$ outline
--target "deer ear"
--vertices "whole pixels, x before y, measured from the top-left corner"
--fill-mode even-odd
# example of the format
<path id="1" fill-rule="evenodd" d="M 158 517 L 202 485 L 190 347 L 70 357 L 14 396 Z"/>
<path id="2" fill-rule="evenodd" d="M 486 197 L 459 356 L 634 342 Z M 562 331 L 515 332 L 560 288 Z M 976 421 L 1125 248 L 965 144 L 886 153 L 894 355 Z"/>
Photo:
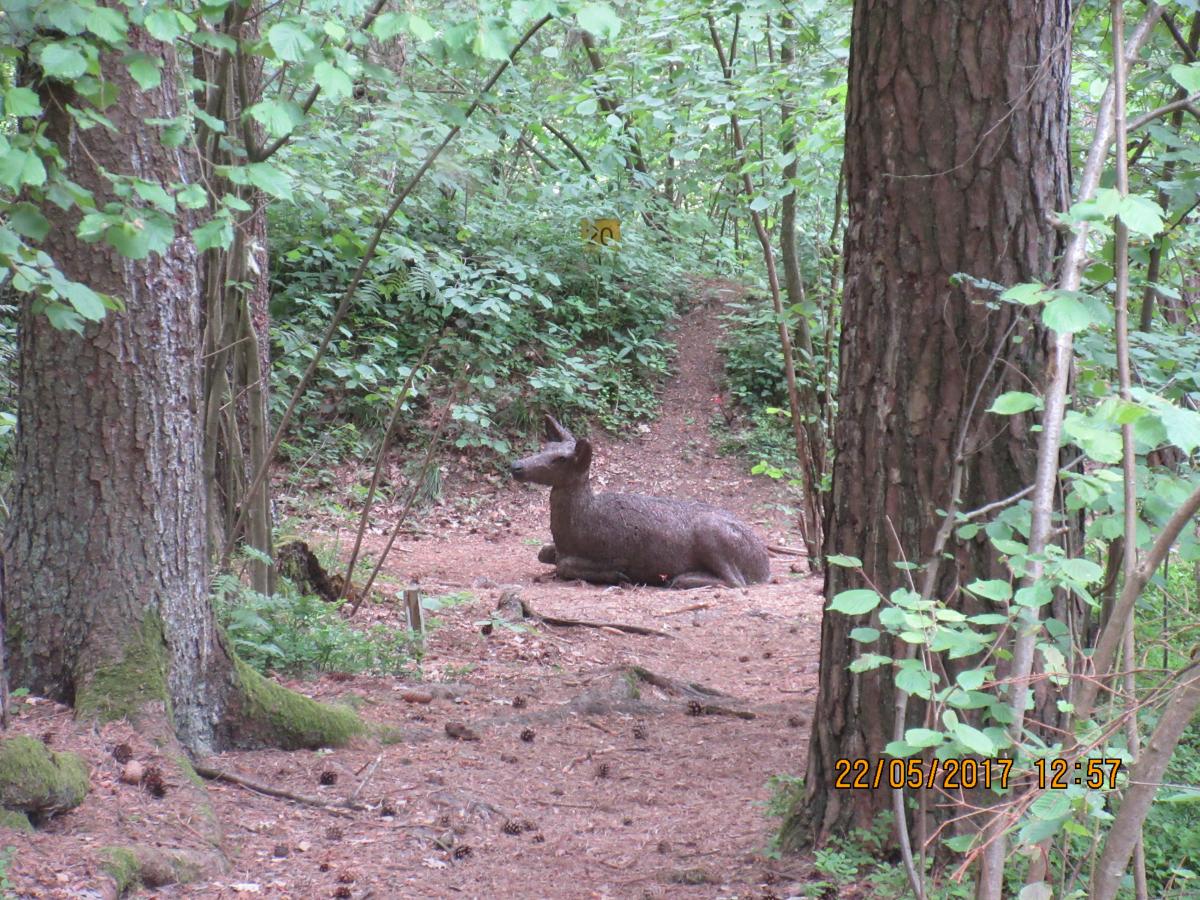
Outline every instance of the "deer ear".
<path id="1" fill-rule="evenodd" d="M 576 439 L 573 452 L 573 456 L 577 464 L 585 468 L 590 465 L 592 457 L 592 444 L 585 438 Z"/>
<path id="2" fill-rule="evenodd" d="M 569 442 L 574 439 L 572 434 L 566 429 L 553 417 L 548 414 L 545 417 L 545 431 L 547 440 L 551 442 Z"/>

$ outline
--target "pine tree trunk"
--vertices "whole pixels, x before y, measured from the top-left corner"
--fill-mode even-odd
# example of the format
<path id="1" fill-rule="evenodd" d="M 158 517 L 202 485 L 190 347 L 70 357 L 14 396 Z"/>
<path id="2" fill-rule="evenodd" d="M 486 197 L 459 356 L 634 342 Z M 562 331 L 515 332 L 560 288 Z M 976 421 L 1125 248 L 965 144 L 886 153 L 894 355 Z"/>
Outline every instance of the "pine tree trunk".
<path id="1" fill-rule="evenodd" d="M 927 561 L 949 494 L 957 447 L 966 433 L 961 510 L 1010 495 L 1030 483 L 1036 448 L 1029 417 L 982 415 L 997 394 L 1006 390 L 1030 390 L 1043 366 L 1047 344 L 1042 329 L 1012 304 L 998 303 L 988 290 L 950 281 L 958 272 L 1006 285 L 1051 277 L 1057 242 L 1050 219 L 1067 201 L 1069 5 L 1063 0 L 1022 3 L 857 0 L 854 7 L 846 135 L 846 189 L 849 217 L 844 246 L 845 278 L 835 459 L 825 551 L 860 557 L 867 577 L 885 594 L 907 582 L 894 561 Z M 834 761 L 839 758 L 878 757 L 893 735 L 894 673 L 887 667 L 855 676 L 846 669 L 860 648 L 849 639 L 849 630 L 865 622 L 827 612 L 822 627 L 820 682 L 804 795 L 784 828 L 794 845 L 868 823 L 891 802 L 888 791 L 834 791 Z M 948 545 L 955 561 L 943 564 L 938 594 L 947 599 L 962 582 L 1003 574 L 983 535 Z M 854 570 L 829 567 L 824 595 L 866 585 Z M 911 697 L 907 725 L 921 724 L 925 708 Z"/>
<path id="2" fill-rule="evenodd" d="M 199 372 L 200 334 L 196 255 L 190 237 L 180 234 L 165 254 L 134 262 L 102 242 L 85 243 L 73 235 L 80 216 L 48 205 L 45 211 L 53 226 L 44 246 L 67 277 L 121 299 L 127 307 L 78 333 L 56 330 L 28 301 L 22 304 L 20 324 L 18 423 L 15 489 L 6 557 L 12 684 L 79 706 L 169 701 L 183 740 L 204 743 L 209 733 L 214 683 L 230 671 L 229 659 L 218 644 L 208 601 L 203 492 L 200 487 Z M 105 75 L 120 90 L 118 102 L 105 111 L 116 128 L 79 131 L 64 108 L 84 102 L 59 82 L 43 82 L 48 137 L 62 149 L 71 178 L 95 194 L 98 207 L 113 197 L 111 187 L 96 166 L 159 184 L 173 182 L 184 165 L 183 152 L 163 147 L 144 121 L 179 115 L 173 65 L 165 66 L 159 89 L 139 91 L 116 58 L 105 58 Z M 134 656 L 145 659 L 146 683 L 113 685 L 115 673 Z M 159 44 L 136 32 L 132 39 L 150 54 L 163 52 Z"/>
<path id="3" fill-rule="evenodd" d="M 19 386 L 15 487 L 5 553 L 7 635 L 12 685 L 73 705 L 79 714 L 104 719 L 126 717 L 144 722 L 149 733 L 174 734 L 192 750 L 271 744 L 287 747 L 339 744 L 362 727 L 349 711 L 327 709 L 267 681 L 232 658 L 217 629 L 208 595 L 208 557 L 202 465 L 201 327 L 197 256 L 191 237 L 181 228 L 166 253 L 132 261 L 102 242 L 87 243 L 74 236 L 80 213 L 46 203 L 43 211 L 52 226 L 43 246 L 66 277 L 122 300 L 125 308 L 76 333 L 55 329 L 27 298 L 22 305 L 19 330 Z M 143 92 L 133 83 L 118 55 L 101 57 L 104 79 L 117 90 L 116 100 L 103 111 L 116 128 L 79 130 L 65 109 L 88 104 L 62 83 L 41 81 L 47 137 L 59 147 L 68 176 L 93 194 L 99 209 L 115 197 L 102 170 L 170 186 L 186 171 L 183 151 L 166 148 L 144 122 L 180 114 L 172 50 L 131 27 L 130 48 L 166 58 L 160 87 Z"/>

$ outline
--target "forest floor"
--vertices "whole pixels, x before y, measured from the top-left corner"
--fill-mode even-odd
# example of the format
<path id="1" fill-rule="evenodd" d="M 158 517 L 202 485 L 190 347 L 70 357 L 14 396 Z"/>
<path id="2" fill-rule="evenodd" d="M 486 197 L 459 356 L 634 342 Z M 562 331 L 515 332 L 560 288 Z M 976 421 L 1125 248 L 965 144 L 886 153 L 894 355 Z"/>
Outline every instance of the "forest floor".
<path id="1" fill-rule="evenodd" d="M 821 607 L 820 584 L 800 557 L 773 554 L 771 583 L 744 589 L 611 588 L 553 581 L 535 553 L 549 538 L 548 489 L 490 476 L 466 480 L 450 472 L 443 497 L 402 532 L 385 568 L 389 586 L 416 584 L 426 596 L 450 596 L 427 637 L 420 679 L 331 675 L 284 683 L 319 700 L 351 703 L 367 721 L 397 728 L 397 741 L 362 739 L 337 750 L 229 752 L 208 763 L 281 789 L 326 800 L 325 808 L 269 797 L 229 782 L 207 782 L 207 794 L 224 831 L 231 871 L 206 881 L 140 892 L 140 897 L 407 898 L 773 898 L 799 894 L 809 867 L 766 853 L 778 820 L 767 815 L 771 776 L 802 773 L 816 691 Z M 709 425 L 719 393 L 718 314 L 735 287 L 718 282 L 705 285 L 668 335 L 679 347 L 672 378 L 663 388 L 661 416 L 625 441 L 598 433 L 592 473 L 598 487 L 702 500 L 731 509 L 776 545 L 801 546 L 787 488 L 748 474 L 744 461 L 719 455 Z M 52 748 L 82 752 L 92 768 L 92 792 L 84 804 L 30 837 L 7 831 L 8 889 L 18 897 L 111 897 L 98 864 L 99 847 L 137 839 L 169 847 L 196 841 L 193 813 L 173 805 L 171 784 L 161 800 L 120 781 L 113 746 L 127 742 L 137 758 L 150 765 L 155 748 L 123 723 L 83 730 L 56 704 L 25 697 L 16 703 L 13 731 L 48 738 Z M 643 627 L 656 633 L 538 624 L 487 628 L 501 596 L 514 594 L 541 615 Z M 354 535 L 344 519 L 314 516 L 305 521 L 309 542 L 335 544 L 343 556 Z M 375 603 L 358 611 L 359 625 L 402 623 L 402 604 Z M 387 535 L 368 533 L 365 549 L 377 555 Z M 395 512 L 384 505 L 374 519 L 387 532 Z M 335 808 L 351 797 L 362 809 Z"/>

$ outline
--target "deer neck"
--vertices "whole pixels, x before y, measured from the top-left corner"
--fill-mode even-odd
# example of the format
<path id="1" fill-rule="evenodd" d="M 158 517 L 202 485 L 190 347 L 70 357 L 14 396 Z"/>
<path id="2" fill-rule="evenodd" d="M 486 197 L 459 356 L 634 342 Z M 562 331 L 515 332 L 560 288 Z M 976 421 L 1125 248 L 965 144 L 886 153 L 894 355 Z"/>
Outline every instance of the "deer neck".
<path id="1" fill-rule="evenodd" d="M 593 496 L 590 485 L 590 478 L 571 485 L 552 487 L 550 495 L 551 529 L 556 545 L 560 545 L 564 542 L 573 543 L 573 539 L 586 527 L 587 511 Z"/>

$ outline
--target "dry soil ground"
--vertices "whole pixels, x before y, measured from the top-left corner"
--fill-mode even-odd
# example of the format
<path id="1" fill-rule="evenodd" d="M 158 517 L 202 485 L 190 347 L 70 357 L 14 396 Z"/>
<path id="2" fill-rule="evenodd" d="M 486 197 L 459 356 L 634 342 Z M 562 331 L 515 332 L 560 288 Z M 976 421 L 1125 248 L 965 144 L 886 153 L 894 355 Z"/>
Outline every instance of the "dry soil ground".
<path id="1" fill-rule="evenodd" d="M 325 809 L 268 797 L 234 784 L 209 782 L 206 790 L 223 827 L 231 871 L 198 883 L 142 891 L 146 897 L 563 898 L 767 898 L 798 893 L 801 867 L 764 856 L 775 822 L 764 814 L 770 776 L 803 770 L 818 661 L 820 585 L 795 556 L 772 555 L 772 583 L 741 590 L 670 591 L 652 588 L 608 588 L 549 580 L 535 553 L 548 536 L 547 489 L 492 478 L 463 484 L 449 472 L 447 495 L 403 533 L 386 566 L 390 584 L 416 583 L 428 595 L 458 594 L 460 601 L 436 613 L 423 664 L 424 682 L 333 675 L 287 684 L 318 699 L 353 703 L 366 720 L 398 726 L 400 741 L 364 740 L 331 752 L 228 752 L 210 763 L 289 791 L 335 802 L 353 797 L 360 810 Z M 598 436 L 593 473 L 600 487 L 704 500 L 734 510 L 774 543 L 797 546 L 783 489 L 747 473 L 744 462 L 719 456 L 708 426 L 719 390 L 718 317 L 728 286 L 708 285 L 672 335 L 680 349 L 659 419 L 627 441 Z M 17 897 L 99 897 L 111 893 L 96 859 L 99 847 L 136 838 L 169 846 L 200 839 L 191 812 L 172 803 L 172 785 L 161 800 L 119 781 L 112 748 L 126 742 L 145 763 L 154 762 L 154 747 L 124 724 L 81 730 L 55 703 L 20 700 L 13 728 L 85 754 L 93 771 L 90 799 L 30 838 L 5 832 L 2 845 L 12 847 L 9 880 Z M 545 615 L 642 626 L 662 635 L 528 623 L 523 629 L 481 628 L 507 591 Z M 350 530 L 332 520 L 309 522 L 311 540 L 347 545 Z M 363 621 L 396 624 L 402 613 L 387 603 L 361 609 Z M 720 692 L 720 696 L 682 691 L 689 682 Z M 384 536 L 367 538 L 367 550 L 379 552 Z M 381 533 L 390 524 L 385 506 L 376 518 Z"/>

